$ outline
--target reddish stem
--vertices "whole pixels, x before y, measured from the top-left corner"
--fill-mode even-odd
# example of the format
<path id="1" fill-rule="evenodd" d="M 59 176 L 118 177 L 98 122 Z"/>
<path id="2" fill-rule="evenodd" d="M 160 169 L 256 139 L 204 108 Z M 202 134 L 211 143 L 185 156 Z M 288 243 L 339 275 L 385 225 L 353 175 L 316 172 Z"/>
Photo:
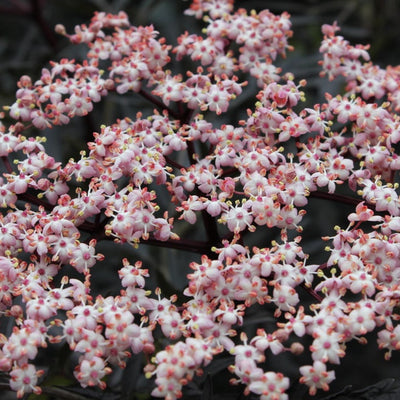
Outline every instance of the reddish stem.
<path id="1" fill-rule="evenodd" d="M 32 194 L 26 192 L 19 195 L 18 196 L 18 200 L 21 200 L 31 204 L 35 204 L 35 205 L 44 207 L 47 211 L 50 211 L 55 207 L 49 203 L 44 201 L 40 199 L 36 196 Z"/>
<path id="2" fill-rule="evenodd" d="M 13 171 L 13 169 L 9 160 L 8 157 L 4 156 L 1 157 L 1 158 L 7 171 L 7 173 L 11 174 Z"/>
<path id="3" fill-rule="evenodd" d="M 310 287 L 306 286 L 303 281 L 300 285 L 303 289 L 315 299 L 319 302 L 322 302 L 323 298 L 323 297 L 318 294 L 315 290 Z"/>
<path id="4" fill-rule="evenodd" d="M 166 110 L 170 116 L 171 116 L 176 119 L 180 119 L 180 115 L 173 110 L 156 97 L 147 92 L 142 89 L 140 89 L 139 94 L 147 100 L 154 104 L 157 107 L 162 110 Z"/>
<path id="5" fill-rule="evenodd" d="M 331 193 L 319 191 L 314 191 L 310 193 L 310 197 L 318 198 L 332 201 L 351 205 L 356 206 L 360 203 L 360 199 L 354 198 L 348 196 L 342 195 L 335 193 Z"/>
<path id="6" fill-rule="evenodd" d="M 41 0 L 30 0 L 31 6 L 31 14 L 37 24 L 42 32 L 46 40 L 53 50 L 57 50 L 57 41 L 55 36 L 52 30 L 47 23 L 43 17 L 42 13 L 42 9 L 43 1 Z"/>
<path id="7" fill-rule="evenodd" d="M 29 14 L 29 9 L 26 5 L 21 3 L 16 0 L 14 0 L 12 6 L 8 7 L 4 6 L 0 6 L 0 13 L 2 14 L 21 15 L 25 15 Z"/>

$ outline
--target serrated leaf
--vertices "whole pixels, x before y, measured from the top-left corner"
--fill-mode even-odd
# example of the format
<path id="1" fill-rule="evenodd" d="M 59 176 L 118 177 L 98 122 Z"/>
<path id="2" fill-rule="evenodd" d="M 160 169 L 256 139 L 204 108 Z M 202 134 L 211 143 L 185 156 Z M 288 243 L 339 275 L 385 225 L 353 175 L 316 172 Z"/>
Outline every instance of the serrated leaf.
<path id="1" fill-rule="evenodd" d="M 362 389 L 358 389 L 353 391 L 344 389 L 340 392 L 321 399 L 322 400 L 398 400 L 400 397 L 400 379 L 391 379 L 382 380 L 373 385 L 368 386 Z"/>

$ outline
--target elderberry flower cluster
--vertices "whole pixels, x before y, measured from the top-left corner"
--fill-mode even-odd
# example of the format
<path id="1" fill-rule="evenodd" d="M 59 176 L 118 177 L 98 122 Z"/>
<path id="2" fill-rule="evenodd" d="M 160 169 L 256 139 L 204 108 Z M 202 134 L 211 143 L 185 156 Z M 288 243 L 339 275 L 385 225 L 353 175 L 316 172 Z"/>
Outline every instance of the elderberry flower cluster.
<path id="1" fill-rule="evenodd" d="M 19 398 L 30 392 L 38 393 L 46 371 L 35 367 L 39 351 L 56 343 L 64 343 L 77 355 L 73 375 L 83 388 L 93 386 L 106 390 L 106 376 L 126 365 L 131 354 L 146 355 L 145 377 L 153 380 L 152 396 L 173 400 L 182 396 L 186 386 L 221 353 L 231 354 L 231 384 L 241 384 L 245 394 L 255 393 L 263 400 L 285 400 L 291 384 L 297 380 L 308 386 L 311 396 L 321 389 L 326 391 L 335 377 L 334 367 L 346 356 L 346 344 L 353 340 L 365 342 L 365 335 L 376 330 L 377 344 L 388 360 L 393 352 L 400 349 L 399 307 L 400 303 L 400 203 L 396 178 L 400 160 L 394 147 L 400 140 L 400 75 L 398 67 L 381 68 L 371 63 L 367 46 L 352 45 L 341 36 L 337 24 L 322 26 L 322 77 L 347 80 L 344 94 L 327 94 L 324 102 L 311 108 L 303 107 L 307 83 L 274 64 L 290 50 L 291 24 L 289 15 L 234 9 L 233 0 L 194 0 L 186 14 L 205 20 L 204 34 L 185 32 L 171 45 L 151 26 L 133 26 L 124 12 L 114 15 L 97 12 L 88 25 L 77 26 L 71 35 L 60 24 L 55 29 L 75 44 L 86 45 L 87 53 L 82 61 L 63 59 L 43 69 L 38 81 L 22 75 L 14 103 L 4 108 L 15 124 L 0 123 L 0 156 L 3 170 L 0 180 L 0 324 L 14 327 L 0 339 L 0 369 Z M 97 250 L 100 240 L 139 247 L 148 244 L 201 253 L 201 259 L 192 262 L 183 293 L 166 296 L 161 288 L 149 291 L 146 284 L 153 271 L 137 259 L 122 258 L 118 270 L 121 287 L 119 294 L 92 295 L 93 270 L 108 258 Z M 28 136 L 32 127 L 42 130 L 90 113 L 96 103 L 109 94 L 143 96 L 155 106 L 151 116 L 138 112 L 107 126 L 101 125 L 79 157 L 62 164 L 46 153 L 45 138 Z M 324 264 L 313 264 L 301 244 L 309 197 L 348 202 L 354 206 L 346 227 L 336 227 L 332 236 L 321 238 L 329 253 Z M 268 358 L 286 351 L 298 356 L 303 350 L 302 337 L 310 336 L 309 363 L 299 366 L 297 377 L 286 377 L 282 371 L 265 370 Z M 229 112 L 235 99 L 247 89 L 247 78 L 259 87 L 252 105 L 239 121 L 218 125 L 211 116 Z M 254 306 L 274 308 L 274 328 L 260 327 L 252 338 L 246 335 L 246 316 Z M 204 241 L 179 236 L 179 226 L 206 227 Z M 276 232 L 276 239 L 253 246 L 250 238 L 264 231 Z M 194 68 L 183 74 L 174 72 L 172 60 L 186 62 Z M 309 297 L 310 307 L 302 305 L 300 288 Z M 161 196 L 168 196 L 169 208 L 162 207 Z M 74 278 L 66 274 L 67 267 L 74 269 Z M 342 195 L 344 187 L 352 196 Z"/>

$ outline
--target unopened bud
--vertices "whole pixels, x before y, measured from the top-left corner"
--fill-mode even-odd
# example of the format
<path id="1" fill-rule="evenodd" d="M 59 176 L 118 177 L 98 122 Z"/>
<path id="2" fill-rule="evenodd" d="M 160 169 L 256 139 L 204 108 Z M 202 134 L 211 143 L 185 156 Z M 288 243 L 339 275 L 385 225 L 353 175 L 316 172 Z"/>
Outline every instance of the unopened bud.
<path id="1" fill-rule="evenodd" d="M 287 340 L 289 336 L 289 333 L 284 329 L 279 329 L 274 332 L 274 336 L 277 337 L 275 338 L 281 342 L 283 342 Z"/>
<path id="2" fill-rule="evenodd" d="M 55 32 L 61 35 L 66 35 L 66 30 L 64 26 L 65 25 L 59 24 L 58 23 L 55 27 Z"/>
<path id="3" fill-rule="evenodd" d="M 23 311 L 21 306 L 17 305 L 13 305 L 10 309 L 9 311 L 9 315 L 13 317 L 18 319 L 23 317 Z"/>
<path id="4" fill-rule="evenodd" d="M 31 78 L 27 75 L 22 75 L 18 83 L 20 87 L 30 88 L 32 86 L 32 82 Z"/>
<path id="5" fill-rule="evenodd" d="M 295 355 L 299 355 L 303 353 L 304 349 L 304 347 L 301 343 L 297 342 L 294 342 L 290 347 L 290 349 L 291 353 Z"/>
<path id="6" fill-rule="evenodd" d="M 113 80 L 111 79 L 107 79 L 104 83 L 104 88 L 107 90 L 113 90 L 115 89 L 115 85 Z"/>
<path id="7" fill-rule="evenodd" d="M 17 134 L 23 131 L 25 128 L 24 124 L 20 122 L 17 122 L 17 123 L 13 125 L 13 132 Z"/>

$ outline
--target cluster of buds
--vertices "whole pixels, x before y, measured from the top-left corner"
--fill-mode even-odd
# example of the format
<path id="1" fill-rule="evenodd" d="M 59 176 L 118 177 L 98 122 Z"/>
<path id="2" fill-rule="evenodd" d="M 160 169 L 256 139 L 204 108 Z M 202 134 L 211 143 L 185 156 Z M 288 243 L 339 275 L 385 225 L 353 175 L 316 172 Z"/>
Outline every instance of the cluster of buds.
<path id="1" fill-rule="evenodd" d="M 0 338 L 0 370 L 9 376 L 10 386 L 21 397 L 30 392 L 40 393 L 40 379 L 46 372 L 34 366 L 40 349 L 62 341 L 78 354 L 74 375 L 81 385 L 106 388 L 105 376 L 126 365 L 129 355 L 143 353 L 147 356 L 146 376 L 155 381 L 152 395 L 170 400 L 181 397 L 187 383 L 224 351 L 234 356 L 229 371 L 236 376 L 230 382 L 243 385 L 246 394 L 255 393 L 262 399 L 285 400 L 293 378 L 308 386 L 312 396 L 318 389 L 327 390 L 335 377 L 334 368 L 346 354 L 346 343 L 354 339 L 364 343 L 366 334 L 376 330 L 378 347 L 385 350 L 387 360 L 400 346 L 399 316 L 400 288 L 400 205 L 395 178 L 400 162 L 393 146 L 400 142 L 400 74 L 398 68 L 383 69 L 372 64 L 366 46 L 353 46 L 338 34 L 338 25 L 323 26 L 322 73 L 332 79 L 343 76 L 348 84 L 343 95 L 326 95 L 325 103 L 302 109 L 307 83 L 281 71 L 274 63 L 292 49 L 288 42 L 292 34 L 289 14 L 235 10 L 231 0 L 194 0 L 186 14 L 205 20 L 204 35 L 183 33 L 175 45 L 168 45 L 153 27 L 131 26 L 127 14 L 96 13 L 88 25 L 77 26 L 71 35 L 59 24 L 56 29 L 73 43 L 87 45 L 86 59 L 79 63 L 64 59 L 43 70 L 37 82 L 24 75 L 19 81 L 15 102 L 5 110 L 16 122 L 10 126 L 0 123 L 0 155 L 3 167 L 0 183 L 0 301 L 1 323 L 13 327 Z M 132 244 L 136 249 L 145 243 L 203 254 L 200 261 L 191 263 L 183 296 L 163 297 L 162 289 L 147 290 L 146 281 L 151 272 L 138 260 L 122 259 L 118 272 L 122 288 L 117 296 L 91 295 L 92 270 L 108 257 L 95 250 L 99 241 Z M 98 129 L 78 160 L 71 159 L 64 165 L 46 153 L 44 138 L 23 136 L 32 126 L 39 129 L 69 123 L 71 118 L 92 112 L 93 104 L 111 92 L 141 96 L 154 103 L 154 114 L 145 116 L 140 112 Z M 310 196 L 345 201 L 355 206 L 346 228 L 336 227 L 334 236 L 322 238 L 330 255 L 324 264 L 312 264 L 300 244 Z M 311 337 L 309 364 L 298 366 L 298 377 L 286 377 L 282 371 L 263 371 L 266 354 L 301 353 L 305 349 L 300 342 L 306 335 Z M 259 87 L 245 119 L 216 126 L 214 116 L 231 111 L 235 100 L 247 88 L 246 76 Z M 274 308 L 274 329 L 258 328 L 256 336 L 247 339 L 246 314 L 253 306 Z M 177 233 L 184 223 L 206 231 L 204 241 L 180 238 Z M 252 246 L 250 238 L 262 229 L 277 233 L 275 240 Z M 183 76 L 170 70 L 171 60 L 193 62 L 193 69 Z M 301 305 L 300 290 L 307 293 L 312 304 L 309 309 Z M 66 268 L 74 268 L 78 278 L 65 276 Z M 351 198 L 340 194 L 341 186 L 352 192 Z M 163 207 L 162 197 L 168 196 L 169 207 Z M 155 332 L 164 335 L 159 342 Z"/>

